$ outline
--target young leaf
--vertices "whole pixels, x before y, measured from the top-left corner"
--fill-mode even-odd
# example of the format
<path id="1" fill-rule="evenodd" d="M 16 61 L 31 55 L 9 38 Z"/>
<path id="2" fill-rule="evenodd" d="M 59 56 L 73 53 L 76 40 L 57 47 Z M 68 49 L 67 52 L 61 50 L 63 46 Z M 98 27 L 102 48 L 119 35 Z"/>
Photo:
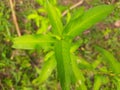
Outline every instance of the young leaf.
<path id="1" fill-rule="evenodd" d="M 71 78 L 70 80 L 71 76 L 71 72 L 72 68 L 71 70 L 71 65 L 70 50 L 70 44 L 67 42 L 63 40 L 59 40 L 61 41 L 56 42 L 55 47 L 55 55 L 57 63 L 57 67 L 58 77 L 59 78 L 62 89 L 63 90 L 70 90 Z"/>
<path id="2" fill-rule="evenodd" d="M 93 25 L 107 17 L 111 12 L 112 11 L 114 7 L 111 5 L 99 5 L 101 6 L 97 6 L 93 8 L 92 8 L 85 12 L 82 16 L 75 20 L 71 22 L 69 22 L 71 23 L 67 25 L 64 30 L 63 34 L 70 36 L 72 37 L 70 38 L 73 38 L 78 35 L 79 35 L 84 31 L 89 28 Z"/>
<path id="3" fill-rule="evenodd" d="M 112 71 L 117 74 L 119 74 L 120 72 L 120 64 L 112 54 L 106 50 L 97 46 L 94 47 L 98 50 L 96 51 L 99 51 L 100 52 L 106 62 L 109 66 Z"/>
<path id="4" fill-rule="evenodd" d="M 52 29 L 54 34 L 59 35 L 61 35 L 63 30 L 63 26 L 60 15 L 59 16 L 58 9 L 54 6 L 47 0 L 46 1 L 46 8 L 50 22 L 52 25 L 53 29 Z"/>
<path id="5" fill-rule="evenodd" d="M 56 66 L 56 62 L 55 58 L 50 58 L 52 59 L 47 60 L 42 68 L 41 72 L 39 76 L 39 77 L 34 80 L 33 79 L 33 84 L 40 84 L 47 80 L 47 79 L 51 74 L 53 70 L 54 70 Z"/>
<path id="6" fill-rule="evenodd" d="M 45 47 L 43 48 L 48 47 L 55 42 L 55 39 L 54 39 L 48 35 L 45 35 L 37 34 L 35 35 L 26 35 L 19 37 L 17 37 L 13 39 L 13 47 L 12 45 L 13 48 L 22 49 L 35 49 L 39 47 Z"/>

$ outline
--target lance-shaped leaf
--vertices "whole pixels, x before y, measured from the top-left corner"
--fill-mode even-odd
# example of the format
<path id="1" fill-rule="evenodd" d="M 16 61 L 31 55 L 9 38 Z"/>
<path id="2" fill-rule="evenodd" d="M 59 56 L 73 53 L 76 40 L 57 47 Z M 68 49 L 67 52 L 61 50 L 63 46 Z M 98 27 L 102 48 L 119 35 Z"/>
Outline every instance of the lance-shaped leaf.
<path id="1" fill-rule="evenodd" d="M 92 8 L 87 11 L 80 17 L 72 22 L 69 22 L 71 23 L 67 25 L 64 30 L 63 34 L 70 36 L 72 37 L 70 38 L 73 38 L 78 35 L 79 35 L 84 31 L 89 28 L 93 25 L 107 17 L 111 12 L 112 11 L 114 7 L 111 5 L 99 5 L 101 6 L 97 6 L 93 8 Z"/>
<path id="2" fill-rule="evenodd" d="M 100 47 L 96 46 L 95 45 L 96 50 L 100 52 L 103 57 L 105 62 L 109 65 L 109 67 L 114 73 L 119 74 L 120 72 L 120 64 L 112 54 L 106 50 Z"/>
<path id="3" fill-rule="evenodd" d="M 13 39 L 13 47 L 12 45 L 13 48 L 22 49 L 31 49 L 42 48 L 40 47 L 45 48 L 51 46 L 51 43 L 52 45 L 55 41 L 56 40 L 51 37 L 52 36 L 46 35 L 37 34 L 35 35 L 26 35 L 19 37 L 17 37 Z"/>
<path id="4" fill-rule="evenodd" d="M 75 20 L 79 18 L 84 14 L 84 9 L 85 11 L 84 7 L 82 7 L 78 8 L 75 12 L 74 11 L 71 19 L 72 20 L 70 21 Z"/>
<path id="5" fill-rule="evenodd" d="M 85 84 L 85 79 L 83 74 L 80 69 L 79 69 L 76 61 L 78 61 L 76 59 L 78 58 L 73 54 L 71 54 L 71 56 L 72 68 L 74 75 L 74 77 L 71 78 L 74 78 L 75 77 L 76 89 L 79 90 L 87 90 L 87 88 Z"/>
<path id="6" fill-rule="evenodd" d="M 47 79 L 51 74 L 54 69 L 55 69 L 56 65 L 56 61 L 54 57 L 52 55 L 52 59 L 51 57 L 50 59 L 46 61 L 41 70 L 39 77 L 32 81 L 34 82 L 31 83 L 36 84 L 41 84 L 47 80 Z"/>
<path id="7" fill-rule="evenodd" d="M 71 65 L 70 50 L 70 44 L 67 42 L 63 40 L 59 40 L 61 41 L 56 42 L 55 49 L 55 55 L 57 63 L 58 78 L 59 78 L 61 86 L 62 86 L 62 90 L 70 90 L 70 85 L 71 81 L 70 77 L 71 79 L 71 74 L 72 70 L 71 72 L 72 68 L 71 70 Z"/>
<path id="8" fill-rule="evenodd" d="M 80 62 L 78 64 L 80 69 L 85 69 L 92 70 L 93 69 L 92 65 L 83 58 L 79 56 L 78 60 L 76 61 Z"/>
<path id="9" fill-rule="evenodd" d="M 51 25 L 52 23 L 52 28 L 54 29 L 52 29 L 54 34 L 59 35 L 61 35 L 63 30 L 63 23 L 62 25 L 61 17 L 59 13 L 60 13 L 58 9 L 54 6 L 47 0 L 46 1 L 46 8 Z"/>
<path id="10" fill-rule="evenodd" d="M 78 48 L 82 45 L 83 41 L 84 40 L 78 40 L 77 42 L 73 42 L 70 50 L 71 53 L 76 52 L 74 51 L 78 50 Z"/>

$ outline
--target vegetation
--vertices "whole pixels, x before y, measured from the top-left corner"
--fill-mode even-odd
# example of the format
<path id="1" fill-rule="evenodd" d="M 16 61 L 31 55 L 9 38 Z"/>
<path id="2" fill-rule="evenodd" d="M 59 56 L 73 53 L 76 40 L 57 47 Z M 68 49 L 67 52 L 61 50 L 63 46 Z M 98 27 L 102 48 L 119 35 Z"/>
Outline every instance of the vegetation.
<path id="1" fill-rule="evenodd" d="M 96 0 L 91 1 L 87 0 L 81 0 L 75 4 L 71 1 L 70 3 L 74 5 L 70 7 L 67 5 L 63 5 L 63 2 L 58 0 L 38 0 L 34 1 L 32 0 L 28 2 L 26 1 L 17 2 L 22 8 L 17 7 L 19 12 L 15 12 L 14 3 L 10 0 L 10 5 L 7 4 L 5 0 L 0 3 L 0 39 L 1 45 L 0 54 L 1 52 L 0 59 L 0 89 L 3 90 L 120 90 L 120 57 L 119 53 L 120 42 L 119 44 L 120 38 L 119 36 L 120 32 L 119 28 L 120 26 L 119 20 L 120 18 L 119 13 L 120 9 L 119 4 L 120 2 L 114 1 L 108 2 L 104 2 Z M 83 4 L 80 6 L 78 5 Z M 69 2 L 66 3 L 69 4 Z"/>

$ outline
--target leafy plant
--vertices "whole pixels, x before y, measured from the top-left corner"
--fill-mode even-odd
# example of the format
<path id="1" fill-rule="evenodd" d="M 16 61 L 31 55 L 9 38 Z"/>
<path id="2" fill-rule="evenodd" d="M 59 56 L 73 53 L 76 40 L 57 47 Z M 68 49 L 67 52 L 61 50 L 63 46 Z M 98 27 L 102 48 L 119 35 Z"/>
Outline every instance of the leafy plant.
<path id="1" fill-rule="evenodd" d="M 103 5 L 97 6 L 86 11 L 83 10 L 85 9 L 80 9 L 82 10 L 81 13 L 80 13 L 76 11 L 76 14 L 73 16 L 76 18 L 71 18 L 69 22 L 68 23 L 64 25 L 62 21 L 62 17 L 60 12 L 56 5 L 49 2 L 49 0 L 47 0 L 43 2 L 39 0 L 39 1 L 44 8 L 47 13 L 49 20 L 50 24 L 52 25 L 52 29 L 51 30 L 46 32 L 47 33 L 43 33 L 31 35 L 26 35 L 19 37 L 14 38 L 13 41 L 13 48 L 22 49 L 43 49 L 45 53 L 46 52 L 48 53 L 46 57 L 48 56 L 42 69 L 41 70 L 40 76 L 38 80 L 36 81 L 40 84 L 42 84 L 50 75 L 55 68 L 56 66 L 57 68 L 57 70 L 58 78 L 60 82 L 62 89 L 63 90 L 70 90 L 72 87 L 72 85 L 75 85 L 76 90 L 87 90 L 87 88 L 85 84 L 85 79 L 83 74 L 79 69 L 77 65 L 75 52 L 79 46 L 80 45 L 79 40 L 75 42 L 73 42 L 76 36 L 80 35 L 81 33 L 92 26 L 98 22 L 99 22 L 105 18 L 111 13 L 114 8 L 114 6 L 112 5 Z M 33 83 L 37 82 L 33 80 Z M 76 43 L 75 45 L 73 44 Z M 53 52 L 52 54 L 50 53 Z"/>
<path id="2" fill-rule="evenodd" d="M 113 81 L 113 84 L 114 82 L 117 87 L 117 90 L 119 90 L 120 89 L 120 85 L 119 87 L 120 83 L 119 79 L 120 81 L 120 75 L 119 77 L 120 72 L 119 67 L 120 69 L 120 64 L 117 60 L 113 55 L 114 54 L 112 54 L 108 51 L 100 47 L 96 46 L 95 47 L 98 52 L 100 52 L 100 53 L 102 57 L 102 62 L 104 62 L 108 65 L 108 69 L 111 69 L 109 71 L 111 71 L 113 75 L 113 79 L 110 81 Z M 109 72 L 109 73 L 110 73 L 111 72 Z M 97 90 L 98 90 L 98 89 L 97 88 Z"/>
<path id="3" fill-rule="evenodd" d="M 11 35 L 10 30 L 9 29 L 11 25 L 12 24 L 10 24 L 8 19 L 10 18 L 10 14 L 9 16 L 10 10 L 7 8 L 6 8 L 4 3 L 2 1 L 0 4 L 0 31 L 6 31 L 7 33 L 7 35 L 5 36 L 10 37 Z"/>

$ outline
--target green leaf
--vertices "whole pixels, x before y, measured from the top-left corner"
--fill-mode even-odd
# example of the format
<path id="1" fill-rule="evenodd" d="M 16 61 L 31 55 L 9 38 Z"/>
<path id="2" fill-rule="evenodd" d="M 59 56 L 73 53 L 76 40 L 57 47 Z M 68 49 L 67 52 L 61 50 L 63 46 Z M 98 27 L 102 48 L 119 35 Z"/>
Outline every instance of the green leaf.
<path id="1" fill-rule="evenodd" d="M 70 21 L 71 17 L 71 15 L 69 11 L 68 12 L 66 16 L 66 23 L 68 23 Z"/>
<path id="2" fill-rule="evenodd" d="M 34 35 L 26 35 L 19 37 L 14 38 L 13 41 L 13 47 L 12 45 L 13 48 L 22 49 L 33 49 L 40 48 L 41 47 L 46 48 L 50 46 L 51 46 L 51 43 L 52 45 L 55 41 L 55 39 L 54 39 L 48 35 L 45 35 L 38 34 Z"/>
<path id="3" fill-rule="evenodd" d="M 56 42 L 55 47 L 55 55 L 57 63 L 58 78 L 59 78 L 61 86 L 62 86 L 62 90 L 70 90 L 71 76 L 71 72 L 72 68 L 71 70 L 71 65 L 70 50 L 70 43 L 67 42 L 63 40 L 59 40 L 61 41 Z"/>
<path id="4" fill-rule="evenodd" d="M 41 84 L 46 81 L 49 76 L 50 76 L 52 72 L 55 68 L 56 66 L 56 62 L 55 58 L 52 57 L 52 58 L 46 61 L 41 70 L 39 77 L 32 81 L 34 82 L 31 83 L 36 84 Z"/>
<path id="5" fill-rule="evenodd" d="M 23 90 L 34 90 L 30 87 L 23 87 Z"/>
<path id="6" fill-rule="evenodd" d="M 61 35 L 63 30 L 63 25 L 61 20 L 61 16 L 58 14 L 60 13 L 56 7 L 51 4 L 48 0 L 46 0 L 46 8 L 51 25 L 52 23 L 52 28 L 54 29 L 52 29 L 54 34 L 59 35 Z"/>
<path id="7" fill-rule="evenodd" d="M 73 22 L 69 22 L 71 23 L 67 25 L 64 30 L 63 34 L 68 35 L 66 36 L 71 36 L 71 38 L 73 38 L 78 35 L 79 35 L 84 31 L 89 28 L 93 25 L 107 17 L 112 11 L 114 7 L 111 5 L 99 5 L 101 6 L 97 6 L 93 8 L 92 8 L 85 12 L 82 16 L 77 19 L 72 21 Z"/>
<path id="8" fill-rule="evenodd" d="M 92 64 L 93 69 L 97 68 L 101 62 L 101 59 L 96 59 L 98 60 L 95 60 Z"/>
<path id="9" fill-rule="evenodd" d="M 93 69 L 92 65 L 83 58 L 79 56 L 78 61 L 77 59 L 78 63 L 80 69 L 85 69 L 92 70 Z"/>
<path id="10" fill-rule="evenodd" d="M 83 74 L 80 69 L 79 69 L 76 61 L 77 57 L 73 54 L 71 54 L 71 56 L 72 68 L 74 75 L 74 76 L 76 80 L 75 83 L 76 81 L 76 88 L 79 90 L 87 90 L 87 88 L 85 84 L 85 79 Z M 73 78 L 72 76 L 71 78 Z"/>
<path id="11" fill-rule="evenodd" d="M 118 88 L 115 90 L 120 90 L 120 75 L 119 77 L 115 76 L 113 82 L 116 86 Z"/>
<path id="12" fill-rule="evenodd" d="M 110 69 L 115 73 L 118 74 L 120 73 L 120 64 L 112 54 L 106 50 L 100 47 L 96 46 L 95 45 L 96 50 L 100 52 L 106 62 L 106 64 L 108 64 Z"/>
<path id="13" fill-rule="evenodd" d="M 44 0 L 35 0 L 38 4 L 43 5 L 44 5 Z"/>
<path id="14" fill-rule="evenodd" d="M 45 61 L 49 60 L 49 58 L 52 58 L 50 57 L 54 55 L 54 51 L 51 51 L 49 52 L 45 55 L 44 60 Z"/>
<path id="15" fill-rule="evenodd" d="M 71 53 L 76 52 L 74 51 L 78 50 L 78 48 L 82 45 L 83 41 L 84 40 L 78 40 L 77 42 L 73 42 L 70 50 Z"/>
<path id="16" fill-rule="evenodd" d="M 71 21 L 75 20 L 79 18 L 84 14 L 84 9 L 85 11 L 84 7 L 79 7 L 81 8 L 76 9 L 76 11 L 74 11 L 72 16 Z"/>
<path id="17" fill-rule="evenodd" d="M 102 83 L 101 77 L 99 76 L 95 76 L 94 84 L 93 89 L 94 90 L 99 90 Z"/>
<path id="18" fill-rule="evenodd" d="M 93 90 L 100 90 L 101 85 L 107 83 L 107 81 L 108 81 L 106 77 L 98 75 L 96 75 L 95 78 L 93 88 Z"/>

